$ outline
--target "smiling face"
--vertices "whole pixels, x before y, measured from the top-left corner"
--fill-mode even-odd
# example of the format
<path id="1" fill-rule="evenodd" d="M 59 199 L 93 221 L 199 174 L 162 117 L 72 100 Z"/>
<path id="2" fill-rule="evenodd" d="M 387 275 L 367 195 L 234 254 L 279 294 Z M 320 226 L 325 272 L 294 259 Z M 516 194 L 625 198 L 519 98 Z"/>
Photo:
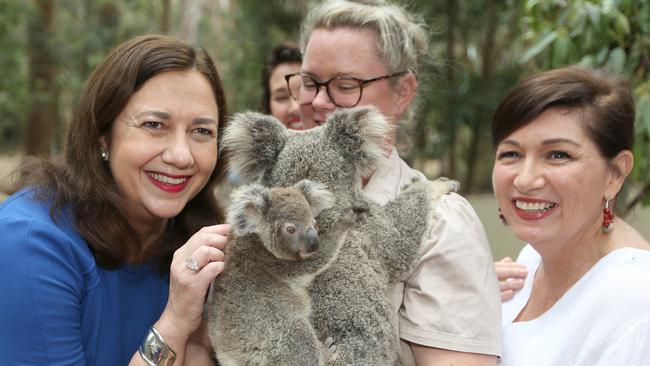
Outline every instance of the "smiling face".
<path id="1" fill-rule="evenodd" d="M 522 240 L 541 247 L 545 244 L 558 245 L 564 241 L 572 241 L 599 234 L 605 198 L 614 198 L 622 183 L 619 175 L 615 173 L 608 161 L 601 156 L 596 146 L 588 136 L 576 112 L 552 108 L 545 111 L 530 123 L 514 132 L 498 144 L 492 178 L 497 201 L 503 214 L 517 236 Z"/>
<path id="2" fill-rule="evenodd" d="M 338 76 L 347 76 L 365 80 L 385 75 L 390 73 L 377 50 L 378 36 L 373 30 L 342 27 L 333 29 L 317 29 L 312 32 L 303 57 L 302 71 L 318 81 L 322 82 Z M 389 80 L 385 79 L 369 83 L 363 87 L 362 96 L 357 106 L 362 106 L 375 105 L 389 121 L 396 123 L 415 95 L 417 84 L 417 80 L 411 72 L 406 75 Z M 337 108 L 329 98 L 325 89 L 321 87 L 313 102 L 299 106 L 305 128 L 311 128 L 323 123 L 329 114 Z M 397 83 L 391 86 L 391 80 Z M 391 135 L 388 142 L 392 142 Z"/>
<path id="3" fill-rule="evenodd" d="M 287 86 L 284 76 L 293 73 L 300 71 L 301 63 L 281 63 L 274 68 L 269 78 L 270 100 L 269 104 L 271 115 L 277 118 L 287 127 L 293 129 L 302 130 L 303 126 L 300 117 L 298 103 L 291 98 Z"/>
<path id="4" fill-rule="evenodd" d="M 114 122 L 108 139 L 102 139 L 102 145 L 107 146 L 110 169 L 125 203 L 128 220 L 140 232 L 146 231 L 166 219 L 176 216 L 195 195 L 203 188 L 213 171 L 217 160 L 217 142 L 218 110 L 215 97 L 208 79 L 196 70 L 165 71 L 146 81 L 140 89 L 132 95 L 126 106 Z"/>

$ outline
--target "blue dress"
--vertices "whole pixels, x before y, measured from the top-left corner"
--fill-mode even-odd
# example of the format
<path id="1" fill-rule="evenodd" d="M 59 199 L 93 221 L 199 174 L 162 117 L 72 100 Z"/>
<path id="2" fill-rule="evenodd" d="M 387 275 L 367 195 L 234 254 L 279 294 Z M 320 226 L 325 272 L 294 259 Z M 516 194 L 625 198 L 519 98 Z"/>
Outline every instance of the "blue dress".
<path id="1" fill-rule="evenodd" d="M 98 267 L 86 242 L 75 230 L 70 210 L 66 209 L 56 213 L 56 222 L 50 215 L 51 202 L 35 199 L 33 189 L 25 189 L 7 198 L 0 206 L 0 365 L 126 365 L 137 350 L 148 329 L 159 318 L 167 302 L 169 282 L 168 275 L 160 275 L 153 266 L 124 266 L 111 270 Z"/>

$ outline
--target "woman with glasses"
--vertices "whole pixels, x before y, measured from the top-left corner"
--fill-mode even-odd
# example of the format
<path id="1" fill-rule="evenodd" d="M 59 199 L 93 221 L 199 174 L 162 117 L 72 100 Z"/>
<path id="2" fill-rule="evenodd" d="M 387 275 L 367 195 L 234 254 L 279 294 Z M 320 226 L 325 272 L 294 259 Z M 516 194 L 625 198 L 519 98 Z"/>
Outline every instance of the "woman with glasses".
<path id="1" fill-rule="evenodd" d="M 421 257 L 414 266 L 409 278 L 396 285 L 392 293 L 401 338 L 400 363 L 404 365 L 494 365 L 500 352 L 500 305 L 498 285 L 486 236 L 480 221 L 467 201 L 456 193 L 442 197 L 436 208 L 438 222 L 421 242 Z M 329 0 L 312 9 L 305 20 L 301 42 L 303 60 L 301 72 L 285 76 L 292 97 L 299 103 L 303 123 L 307 129 L 322 124 L 330 113 L 339 108 L 375 105 L 396 128 L 413 102 L 418 86 L 418 65 L 427 53 L 428 38 L 422 23 L 401 7 L 379 0 L 350 1 Z M 423 174 L 409 167 L 398 155 L 394 147 L 395 133 L 394 128 L 387 138 L 387 163 L 363 180 L 364 194 L 379 203 L 384 203 L 396 196 L 402 187 L 416 177 L 424 178 Z"/>

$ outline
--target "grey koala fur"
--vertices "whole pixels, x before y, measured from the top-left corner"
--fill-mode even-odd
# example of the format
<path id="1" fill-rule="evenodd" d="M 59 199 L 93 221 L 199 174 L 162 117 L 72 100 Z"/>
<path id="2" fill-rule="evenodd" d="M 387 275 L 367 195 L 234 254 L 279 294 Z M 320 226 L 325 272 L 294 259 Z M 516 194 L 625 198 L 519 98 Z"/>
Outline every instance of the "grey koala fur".
<path id="1" fill-rule="evenodd" d="M 232 226 L 228 242 L 225 247 L 224 270 L 213 283 L 211 298 L 208 305 L 209 335 L 220 366 L 239 365 L 324 365 L 329 354 L 329 344 L 324 346 L 317 337 L 309 319 L 311 308 L 307 287 L 313 278 L 330 263 L 335 256 L 348 229 L 352 226 L 351 215 L 336 225 L 333 231 L 320 233 L 321 241 L 314 226 L 316 216 L 324 209 L 331 206 L 333 197 L 322 184 L 303 180 L 293 186 L 285 188 L 269 188 L 258 185 L 245 186 L 235 191 L 228 212 L 227 220 Z"/>
<path id="2" fill-rule="evenodd" d="M 336 345 L 336 350 L 328 361 L 327 365 L 397 365 L 397 351 L 399 347 L 397 316 L 391 305 L 390 293 L 391 285 L 406 278 L 419 254 L 419 243 L 435 221 L 433 213 L 436 200 L 442 195 L 458 188 L 457 181 L 444 180 L 415 182 L 393 200 L 381 206 L 364 197 L 361 190 L 361 178 L 371 173 L 385 160 L 385 139 L 389 126 L 381 114 L 372 106 L 335 111 L 323 126 L 304 131 L 289 131 L 273 117 L 251 112 L 236 114 L 226 129 L 222 145 L 228 152 L 232 170 L 246 182 L 258 182 L 266 186 L 287 186 L 306 179 L 323 183 L 333 194 L 335 200 L 332 206 L 322 211 L 318 218 L 318 226 L 327 232 L 351 210 L 354 214 L 354 226 L 349 232 L 334 262 L 316 277 L 309 288 L 312 304 L 311 321 L 319 338 L 332 337 Z M 322 243 L 337 237 L 321 238 Z"/>

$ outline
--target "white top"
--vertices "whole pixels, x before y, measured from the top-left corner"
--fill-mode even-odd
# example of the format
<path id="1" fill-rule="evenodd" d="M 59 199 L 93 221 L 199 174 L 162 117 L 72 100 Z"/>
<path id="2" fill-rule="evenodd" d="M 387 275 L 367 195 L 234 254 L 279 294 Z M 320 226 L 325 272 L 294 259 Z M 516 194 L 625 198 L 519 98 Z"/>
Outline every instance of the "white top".
<path id="1" fill-rule="evenodd" d="M 650 366 L 650 251 L 631 248 L 624 248 L 613 251 L 601 259 L 548 310 L 537 319 L 521 322 L 512 322 L 527 303 L 530 296 L 534 275 L 541 261 L 540 255 L 528 244 L 522 250 L 517 261 L 528 266 L 530 275 L 526 278 L 524 287 L 509 301 L 505 302 L 502 307 L 504 354 L 499 365 L 598 366 Z"/>
<path id="2" fill-rule="evenodd" d="M 440 198 L 436 207 L 437 222 L 421 245 L 422 254 L 409 278 L 404 282 L 396 285 L 393 290 L 393 303 L 398 316 L 400 337 L 403 341 L 399 357 L 402 365 L 415 365 L 408 341 L 437 348 L 494 355 L 500 355 L 501 350 L 499 289 L 490 249 L 483 226 L 470 204 L 460 195 L 453 193 Z M 409 167 L 393 149 L 388 161 L 375 171 L 363 191 L 366 196 L 381 205 L 397 196 L 404 185 L 411 183 L 413 177 L 425 178 L 423 174 Z"/>

